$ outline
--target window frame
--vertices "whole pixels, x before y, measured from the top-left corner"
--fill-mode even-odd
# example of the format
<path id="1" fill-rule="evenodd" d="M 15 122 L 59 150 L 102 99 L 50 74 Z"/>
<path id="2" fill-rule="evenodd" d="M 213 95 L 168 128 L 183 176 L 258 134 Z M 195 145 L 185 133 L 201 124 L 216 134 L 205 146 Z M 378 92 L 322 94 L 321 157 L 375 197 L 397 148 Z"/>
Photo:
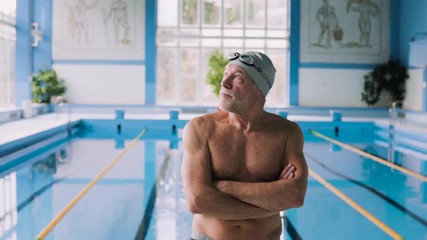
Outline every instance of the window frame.
<path id="1" fill-rule="evenodd" d="M 224 24 L 224 5 L 227 0 L 219 0 L 219 25 L 212 25 L 205 23 L 204 9 L 205 7 L 205 0 L 194 0 L 197 4 L 197 20 L 195 24 L 191 25 L 181 23 L 183 14 L 182 12 L 184 0 L 178 0 L 178 12 L 175 26 L 157 26 L 156 40 L 157 52 L 169 49 L 175 53 L 177 57 L 175 65 L 176 69 L 174 78 L 176 99 L 168 101 L 163 101 L 159 95 L 161 91 L 161 86 L 156 83 L 156 105 L 163 105 L 208 106 L 216 106 L 217 99 L 213 100 L 210 96 L 206 99 L 212 99 L 208 101 L 201 96 L 203 90 L 205 89 L 203 85 L 208 85 L 204 81 L 208 69 L 203 54 L 206 50 L 213 49 L 211 50 L 220 49 L 225 56 L 229 53 L 236 51 L 258 50 L 267 53 L 283 50 L 283 60 L 285 63 L 285 69 L 280 69 L 284 72 L 281 81 L 285 81 L 283 91 L 283 96 L 281 100 L 275 100 L 273 106 L 269 102 L 269 96 L 267 96 L 266 107 L 282 107 L 289 106 L 289 60 L 290 8 L 290 0 L 284 0 L 286 11 L 283 16 L 286 18 L 286 26 L 282 27 L 273 27 L 268 23 L 269 19 L 268 11 L 270 10 L 267 0 L 263 0 L 264 7 L 263 26 L 256 27 L 252 26 L 246 26 L 248 3 L 252 0 L 237 0 L 243 5 L 240 9 L 241 12 L 242 26 L 228 26 Z M 182 49 L 191 49 L 189 48 L 198 49 L 198 60 L 196 85 L 196 98 L 193 102 L 183 101 L 181 95 L 182 75 L 179 70 L 181 59 L 179 57 Z M 275 48 L 270 46 L 273 41 L 285 41 L 285 46 Z M 231 46 L 227 45 L 227 41 L 239 41 L 243 44 L 236 46 Z M 162 68 L 162 59 L 157 55 L 157 72 Z M 205 42 L 212 40 L 218 40 L 217 46 L 208 46 Z M 252 41 L 260 41 L 259 46 L 254 47 L 247 44 Z M 205 34 L 210 30 L 217 31 L 219 36 Z M 250 32 L 262 32 L 263 36 L 251 36 Z M 234 36 L 229 34 L 237 31 L 240 30 L 241 34 Z M 168 40 L 175 43 L 168 45 L 163 43 Z M 187 43 L 193 39 L 195 43 L 191 46 Z M 280 32 L 281 36 L 270 36 Z M 156 16 L 161 17 L 159 13 Z"/>
<path id="2" fill-rule="evenodd" d="M 14 96 L 15 75 L 16 43 L 16 11 L 9 14 L 5 14 L 0 10 L 0 109 L 7 109 L 15 107 Z"/>

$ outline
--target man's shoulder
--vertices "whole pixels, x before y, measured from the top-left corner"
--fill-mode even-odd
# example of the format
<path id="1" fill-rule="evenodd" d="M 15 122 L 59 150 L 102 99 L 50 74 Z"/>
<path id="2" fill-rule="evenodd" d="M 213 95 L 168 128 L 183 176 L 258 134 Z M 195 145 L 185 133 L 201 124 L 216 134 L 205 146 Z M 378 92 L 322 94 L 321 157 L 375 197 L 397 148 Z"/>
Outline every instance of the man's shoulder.
<path id="1" fill-rule="evenodd" d="M 207 114 L 196 117 L 189 120 L 188 124 L 193 124 L 197 126 L 203 127 L 207 127 L 215 125 L 223 119 L 224 119 L 226 113 L 221 111 L 217 111 L 217 112 Z"/>
<path id="2" fill-rule="evenodd" d="M 272 113 L 268 113 L 269 115 L 270 122 L 274 124 L 273 125 L 282 129 L 289 129 L 287 130 L 299 129 L 299 125 L 297 123 L 286 118 L 284 118 L 276 114 Z"/>
<path id="3" fill-rule="evenodd" d="M 217 111 L 215 112 L 199 116 L 192 119 L 192 121 L 200 121 L 211 122 L 220 121 L 226 117 L 227 116 L 227 112 L 221 111 Z"/>

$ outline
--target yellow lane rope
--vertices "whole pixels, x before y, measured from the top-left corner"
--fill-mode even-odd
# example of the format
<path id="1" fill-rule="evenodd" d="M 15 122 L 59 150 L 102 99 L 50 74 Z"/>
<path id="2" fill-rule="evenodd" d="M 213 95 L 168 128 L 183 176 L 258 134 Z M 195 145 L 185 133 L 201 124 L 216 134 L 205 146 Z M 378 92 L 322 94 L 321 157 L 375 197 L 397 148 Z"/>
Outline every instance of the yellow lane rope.
<path id="1" fill-rule="evenodd" d="M 310 130 L 310 133 L 318 137 L 337 145 L 349 150 L 357 153 L 361 155 L 377 162 L 404 173 L 412 176 L 425 182 L 427 182 L 427 177 L 423 175 L 418 173 L 402 167 L 394 164 L 386 160 L 371 154 L 352 146 L 338 141 L 328 137 L 314 130 Z"/>
<path id="2" fill-rule="evenodd" d="M 325 180 L 312 170 L 310 168 L 309 171 L 310 176 L 314 178 L 341 199 L 373 223 L 391 237 L 396 240 L 403 240 L 403 237 L 401 236 L 396 232 L 378 219 L 347 196 L 332 185 Z"/>
<path id="3" fill-rule="evenodd" d="M 43 240 L 52 230 L 62 219 L 77 203 L 90 189 L 90 188 L 94 186 L 98 180 L 102 178 L 113 166 L 139 139 L 144 135 L 147 130 L 145 127 L 138 135 L 138 136 L 131 141 L 127 147 L 120 152 L 110 164 L 105 167 L 91 182 L 87 184 L 83 190 L 71 200 L 65 208 L 53 219 L 51 221 L 39 234 L 36 238 L 38 240 Z"/>

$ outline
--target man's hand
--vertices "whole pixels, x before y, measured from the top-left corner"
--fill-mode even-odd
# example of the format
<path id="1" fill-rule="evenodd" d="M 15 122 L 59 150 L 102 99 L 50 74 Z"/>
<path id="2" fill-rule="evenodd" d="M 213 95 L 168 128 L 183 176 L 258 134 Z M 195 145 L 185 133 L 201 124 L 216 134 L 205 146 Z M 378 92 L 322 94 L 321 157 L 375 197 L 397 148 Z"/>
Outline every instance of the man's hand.
<path id="1" fill-rule="evenodd" d="M 212 184 L 213 187 L 218 190 L 224 192 L 221 190 L 223 190 L 227 182 L 225 181 L 213 181 Z"/>
<path id="2" fill-rule="evenodd" d="M 279 179 L 291 179 L 295 177 L 295 175 L 296 167 L 290 163 L 284 168 L 284 169 L 281 173 Z"/>

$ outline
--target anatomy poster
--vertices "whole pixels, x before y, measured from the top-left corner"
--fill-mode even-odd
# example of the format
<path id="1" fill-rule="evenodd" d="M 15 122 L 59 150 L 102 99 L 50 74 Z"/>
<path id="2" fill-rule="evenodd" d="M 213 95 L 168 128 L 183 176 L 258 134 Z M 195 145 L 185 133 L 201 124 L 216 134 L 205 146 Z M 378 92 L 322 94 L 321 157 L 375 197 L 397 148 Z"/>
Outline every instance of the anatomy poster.
<path id="1" fill-rule="evenodd" d="M 390 49 L 389 51 L 390 41 L 389 0 L 301 0 L 301 50 L 300 54 L 301 62 L 355 63 L 365 63 L 370 64 L 381 63 L 389 59 Z"/>
<path id="2" fill-rule="evenodd" d="M 63 0 L 59 1 L 53 1 L 53 55 L 54 59 L 75 59 L 130 60 L 144 60 L 145 34 L 145 24 L 144 17 L 145 5 L 144 1 L 138 0 Z"/>

